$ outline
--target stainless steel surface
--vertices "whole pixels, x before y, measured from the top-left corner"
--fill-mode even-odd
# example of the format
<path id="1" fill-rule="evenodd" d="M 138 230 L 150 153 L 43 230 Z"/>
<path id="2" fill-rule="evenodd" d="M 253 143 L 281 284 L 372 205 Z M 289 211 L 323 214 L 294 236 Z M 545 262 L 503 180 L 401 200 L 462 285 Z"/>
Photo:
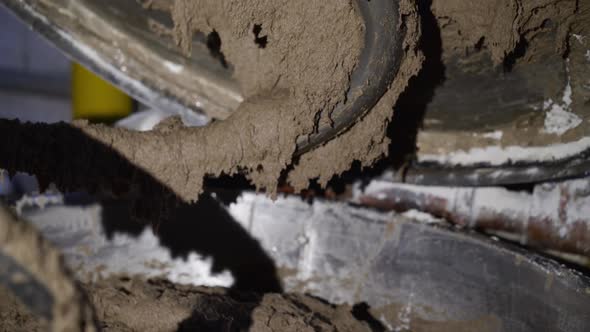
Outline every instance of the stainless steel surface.
<path id="1" fill-rule="evenodd" d="M 21 211 L 51 240 L 63 249 L 67 259 L 81 276 L 89 276 L 88 272 L 119 273 L 128 266 L 133 272 L 152 276 L 159 272 L 165 277 L 174 278 L 174 266 L 165 255 L 154 260 L 153 252 L 165 251 L 187 266 L 179 270 L 193 272 L 181 281 L 230 286 L 229 272 L 234 285 L 244 285 L 244 279 L 262 281 L 266 286 L 275 277 L 286 291 L 306 292 L 335 303 L 367 303 L 376 317 L 390 330 L 412 330 L 422 326 L 462 326 L 468 330 L 474 326 L 495 326 L 502 331 L 587 331 L 590 327 L 590 278 L 552 260 L 515 246 L 441 224 L 426 224 L 401 215 L 319 200 L 309 204 L 296 197 L 283 197 L 274 202 L 262 195 L 243 193 L 230 206 L 224 206 L 215 199 L 204 197 L 199 206 L 186 207 L 154 234 L 150 230 L 126 221 L 125 210 L 109 208 L 108 204 L 76 205 L 66 197 L 66 206 L 48 206 L 43 210 L 27 208 Z M 168 237 L 173 228 L 176 236 Z M 142 258 L 150 263 L 142 265 Z"/>

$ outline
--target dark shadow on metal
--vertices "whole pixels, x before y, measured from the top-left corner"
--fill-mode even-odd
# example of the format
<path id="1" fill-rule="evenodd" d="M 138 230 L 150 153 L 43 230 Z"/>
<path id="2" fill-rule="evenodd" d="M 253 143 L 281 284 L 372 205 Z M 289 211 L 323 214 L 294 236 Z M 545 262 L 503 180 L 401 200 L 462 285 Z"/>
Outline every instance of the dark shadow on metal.
<path id="1" fill-rule="evenodd" d="M 389 157 L 383 159 L 370 167 L 361 168 L 358 162 L 354 162 L 350 170 L 332 178 L 327 186 L 338 191 L 360 179 L 368 181 L 386 171 L 396 169 L 402 177 L 406 167 L 410 165 L 415 156 L 417 134 L 421 127 L 428 105 L 434 97 L 436 89 L 445 81 L 445 68 L 442 58 L 442 43 L 440 27 L 434 15 L 431 10 L 432 0 L 420 0 L 418 4 L 422 30 L 422 34 L 419 44 L 425 58 L 422 68 L 418 75 L 410 80 L 407 88 L 400 96 L 394 107 L 395 111 L 387 133 L 392 142 L 389 148 Z M 322 189 L 316 186 L 315 192 L 323 193 Z"/>
<path id="2" fill-rule="evenodd" d="M 204 196 L 198 205 L 180 203 L 170 190 L 107 146 L 93 140 L 78 129 L 67 125 L 18 124 L 14 121 L 0 121 L 0 133 L 11 139 L 0 140 L 0 167 L 10 172 L 23 171 L 38 175 L 41 185 L 56 182 L 58 187 L 73 190 L 81 188 L 97 191 L 135 195 L 134 204 L 121 204 L 121 215 L 144 215 L 143 222 L 132 223 L 131 218 L 113 218 L 105 211 L 107 229 L 138 234 L 150 221 L 163 242 L 174 250 L 175 255 L 182 256 L 193 250 L 212 257 L 217 269 L 229 269 L 235 274 L 237 281 L 235 297 L 248 304 L 247 320 L 260 296 L 239 292 L 251 288 L 263 292 L 279 284 L 274 263 L 282 255 L 292 254 L 293 246 L 282 246 L 287 242 L 295 245 L 311 265 L 306 267 L 314 272 L 311 277 L 301 277 L 299 281 L 303 284 L 313 278 L 313 294 L 333 302 L 348 298 L 362 300 L 375 309 L 384 309 L 383 305 L 411 303 L 417 307 L 444 309 L 442 318 L 426 313 L 426 317 L 415 317 L 439 324 L 441 319 L 468 321 L 491 314 L 490 322 L 501 321 L 506 330 L 520 331 L 531 330 L 587 331 L 590 279 L 538 255 L 473 234 L 411 222 L 406 219 L 339 204 L 329 206 L 313 220 L 305 217 L 295 220 L 283 218 L 287 212 L 300 214 L 302 207 L 298 204 L 275 203 L 258 210 L 266 215 L 252 222 L 269 221 L 265 228 L 276 231 L 276 236 L 269 236 L 262 245 L 241 229 L 212 197 Z M 302 248 L 298 238 L 301 232 L 293 231 L 294 227 L 312 232 L 308 240 L 313 242 Z M 334 282 L 334 271 L 346 271 L 346 283 Z M 399 317 L 397 307 L 386 307 L 389 317 Z M 263 250 L 277 246 L 276 252 Z M 307 213 L 318 209 L 308 206 Z M 254 258 L 258 257 L 262 263 L 257 265 Z M 567 322 L 558 318 L 568 316 Z M 192 327 L 187 320 L 185 328 Z"/>
<path id="3" fill-rule="evenodd" d="M 205 300 L 206 304 L 202 305 L 202 308 L 208 308 L 203 311 L 194 311 L 191 316 L 180 323 L 177 332 L 204 331 L 247 331 L 251 325 L 251 315 L 253 311 L 262 300 L 262 295 L 252 293 L 234 292 L 229 294 L 231 298 L 223 300 L 213 297 L 209 297 Z"/>
<path id="4" fill-rule="evenodd" d="M 260 293 L 282 291 L 275 264 L 258 242 L 230 216 L 220 203 L 205 193 L 196 204 L 183 203 L 174 192 L 146 172 L 132 164 L 117 152 L 85 135 L 82 131 L 67 124 L 21 124 L 17 121 L 0 120 L 0 132 L 2 136 L 0 143 L 0 167 L 12 174 L 19 171 L 24 171 L 37 176 L 42 191 L 52 183 L 65 192 L 73 192 L 82 189 L 102 197 L 126 198 L 116 204 L 103 204 L 103 220 L 105 230 L 111 235 L 117 232 L 137 235 L 151 225 L 163 245 L 169 248 L 175 257 L 185 257 L 192 252 L 212 258 L 213 272 L 228 270 L 233 274 L 235 283 L 232 289 L 238 291 L 250 291 Z M 85 205 L 92 201 L 82 195 L 65 203 Z"/>
<path id="5" fill-rule="evenodd" d="M 352 311 L 353 316 L 357 319 L 366 323 L 373 332 L 383 332 L 387 331 L 386 327 L 384 326 L 382 322 L 377 319 L 372 315 L 370 311 L 370 306 L 366 302 L 362 302 L 357 304 L 353 306 Z"/>
<path id="6" fill-rule="evenodd" d="M 418 75 L 411 79 L 408 86 L 398 99 L 392 121 L 388 129 L 388 135 L 392 140 L 389 153 L 391 159 L 385 161 L 389 167 L 399 168 L 409 161 L 416 152 L 416 139 L 429 103 L 434 97 L 436 88 L 445 81 L 445 68 L 442 58 L 442 42 L 440 28 L 436 19 L 431 10 L 432 0 L 423 0 L 418 2 L 418 7 L 421 21 L 422 33 L 420 41 L 420 47 L 425 57 L 422 68 Z"/>
<path id="7" fill-rule="evenodd" d="M 257 241 L 239 224 L 215 198 L 208 193 L 201 195 L 197 204 L 181 203 L 171 211 L 169 218 L 164 222 L 154 225 L 153 229 L 163 246 L 169 249 L 173 257 L 180 257 L 185 258 L 191 253 L 196 253 L 202 256 L 213 258 L 212 273 L 220 273 L 227 269 L 231 272 L 235 280 L 232 289 L 240 291 L 252 291 L 262 293 L 283 291 L 281 286 L 274 263 Z M 125 233 L 137 236 L 144 230 L 145 225 L 132 221 L 132 217 L 128 212 L 125 202 L 113 201 L 103 205 L 103 224 L 106 234 L 110 237 L 117 233 Z"/>

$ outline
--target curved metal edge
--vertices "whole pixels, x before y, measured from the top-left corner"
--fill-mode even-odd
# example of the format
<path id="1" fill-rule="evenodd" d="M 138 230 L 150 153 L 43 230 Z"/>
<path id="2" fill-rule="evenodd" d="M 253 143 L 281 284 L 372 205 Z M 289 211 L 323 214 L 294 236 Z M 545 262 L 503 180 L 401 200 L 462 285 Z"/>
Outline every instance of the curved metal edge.
<path id="1" fill-rule="evenodd" d="M 296 154 L 300 155 L 322 144 L 346 130 L 358 119 L 375 106 L 388 89 L 397 74 L 401 61 L 402 44 L 404 32 L 399 30 L 399 6 L 397 0 L 358 0 L 357 4 L 364 21 L 366 29 L 365 34 L 365 44 L 361 54 L 359 64 L 352 74 L 350 88 L 347 94 L 347 101 L 338 104 L 329 117 L 333 120 L 334 126 L 320 127 L 316 133 L 298 138 Z"/>
<path id="2" fill-rule="evenodd" d="M 387 0 L 375 0 L 371 1 L 357 0 L 358 7 L 364 19 L 366 27 L 365 36 L 365 46 L 362 51 L 359 64 L 351 76 L 351 86 L 347 94 L 347 101 L 340 104 L 330 114 L 335 126 L 320 127 L 317 133 L 299 139 L 297 145 L 297 153 L 301 154 L 314 148 L 342 132 L 373 107 L 388 89 L 399 69 L 402 35 L 398 30 L 399 10 L 397 1 Z M 123 90 L 142 102 L 157 108 L 174 112 L 199 111 L 190 106 L 185 105 L 179 98 L 156 87 L 148 80 L 144 81 L 131 78 L 114 65 L 101 58 L 99 53 L 37 11 L 24 0 L 7 0 L 2 3 L 20 18 L 63 51 L 69 57 L 75 59 L 94 72 L 117 85 Z"/>
<path id="3" fill-rule="evenodd" d="M 116 85 L 124 91 L 138 100 L 153 107 L 163 110 L 170 110 L 174 112 L 182 112 L 189 111 L 194 112 L 195 110 L 186 106 L 179 100 L 173 96 L 165 93 L 148 82 L 141 81 L 130 78 L 113 65 L 101 59 L 100 55 L 67 32 L 60 28 L 23 1 L 15 0 L 7 0 L 0 3 L 11 11 L 31 28 L 39 33 L 58 48 L 68 57 L 78 62 L 95 73 Z"/>
<path id="4" fill-rule="evenodd" d="M 387 285 L 396 285 L 402 289 L 401 300 L 410 301 L 418 297 L 427 303 L 439 303 L 442 309 L 446 301 L 455 302 L 463 309 L 455 313 L 455 317 L 462 317 L 463 311 L 494 317 L 500 320 L 502 330 L 511 331 L 545 330 L 550 331 L 585 331 L 588 327 L 589 312 L 586 307 L 589 300 L 588 291 L 590 279 L 578 271 L 570 269 L 549 258 L 529 252 L 512 244 L 492 240 L 471 232 L 436 229 L 417 224 L 401 228 L 399 242 L 384 246 L 384 255 L 376 259 L 375 271 L 383 274 L 376 278 Z M 565 322 L 556 318 L 566 314 L 572 321 Z M 403 277 L 398 276 L 400 269 L 407 272 Z M 416 289 L 408 289 L 404 286 L 416 285 Z M 387 262 L 391 262 L 390 267 L 381 266 Z M 385 253 L 395 250 L 395 255 Z"/>
<path id="5" fill-rule="evenodd" d="M 590 148 L 578 155 L 549 162 L 524 162 L 501 165 L 480 164 L 471 166 L 463 166 L 443 165 L 435 163 L 424 163 L 414 162 L 405 169 L 400 171 L 393 177 L 393 181 L 421 185 L 444 186 L 500 186 L 530 184 L 560 181 L 569 179 L 586 177 L 590 175 Z"/>
<path id="6" fill-rule="evenodd" d="M 451 226 L 445 223 L 431 224 L 406 216 L 348 204 L 317 199 L 308 204 L 293 196 L 281 197 L 274 201 L 264 195 L 245 193 L 228 207 L 231 214 L 267 251 L 279 268 L 289 270 L 289 274 L 281 276 L 286 290 L 312 294 L 336 304 L 351 304 L 366 302 L 371 308 L 387 312 L 386 317 L 398 317 L 395 305 L 412 305 L 419 317 L 433 322 L 477 319 L 490 314 L 501 320 L 506 330 L 522 331 L 567 326 L 570 322 L 556 321 L 557 314 L 570 315 L 571 321 L 581 323 L 567 328 L 548 329 L 558 331 L 587 331 L 589 324 L 590 312 L 586 309 L 590 301 L 590 278 L 581 272 L 562 265 L 558 261 L 509 242 L 494 239 L 476 232 Z M 382 321 L 389 326 L 400 326 L 393 322 Z M 434 310 L 419 312 L 421 308 Z"/>

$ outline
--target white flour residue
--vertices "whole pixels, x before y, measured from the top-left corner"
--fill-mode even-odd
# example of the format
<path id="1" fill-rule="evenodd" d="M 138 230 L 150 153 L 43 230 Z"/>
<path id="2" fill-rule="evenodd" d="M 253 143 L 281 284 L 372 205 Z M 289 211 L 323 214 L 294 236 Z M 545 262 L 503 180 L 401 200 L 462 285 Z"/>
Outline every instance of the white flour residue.
<path id="1" fill-rule="evenodd" d="M 43 210 L 47 207 L 51 205 L 59 205 L 64 203 L 62 194 L 47 193 L 42 194 L 26 194 L 21 197 L 15 204 L 15 209 L 18 215 L 22 214 L 25 209 L 30 208 Z"/>
<path id="2" fill-rule="evenodd" d="M 414 284 L 412 284 L 412 291 L 410 294 L 408 303 L 402 309 L 398 314 L 398 325 L 392 330 L 396 332 L 409 331 L 411 330 L 413 302 L 414 292 L 413 293 Z"/>
<path id="3" fill-rule="evenodd" d="M 579 154 L 590 148 L 590 137 L 585 137 L 580 140 L 568 143 L 550 145 L 546 146 L 534 147 L 510 146 L 506 147 L 498 146 L 491 146 L 483 148 L 474 148 L 467 151 L 461 150 L 449 153 L 445 155 L 430 154 L 418 155 L 418 162 L 435 162 L 446 165 L 460 165 L 464 166 L 478 164 L 500 165 L 513 162 L 542 162 L 559 160 Z"/>
<path id="4" fill-rule="evenodd" d="M 171 72 L 177 74 L 183 71 L 184 67 L 182 65 L 178 64 L 168 61 L 164 61 L 164 66 Z"/>
<path id="5" fill-rule="evenodd" d="M 582 118 L 571 112 L 572 96 L 572 89 L 569 74 L 569 69 L 566 65 L 566 71 L 568 75 L 568 81 L 564 91 L 561 103 L 555 102 L 551 99 L 546 100 L 543 105 L 543 110 L 547 111 L 544 126 L 544 132 L 552 134 L 561 135 L 570 130 L 577 127 L 582 123 Z"/>
<path id="6" fill-rule="evenodd" d="M 590 137 L 585 137 L 577 141 L 560 144 L 534 147 L 512 146 L 490 146 L 483 148 L 474 148 L 467 151 L 459 150 L 444 155 L 430 154 L 418 155 L 418 162 L 434 162 L 447 165 L 459 165 L 463 166 L 477 164 L 499 165 L 517 162 L 538 162 L 553 161 L 573 156 L 590 149 Z M 552 99 L 547 99 L 543 104 L 543 109 L 546 113 L 543 132 L 557 135 L 561 135 L 580 125 L 583 121 L 580 117 L 571 111 L 572 100 L 572 88 L 569 76 L 569 66 L 565 66 L 568 77 L 561 101 L 557 102 Z M 489 138 L 499 138 L 501 132 L 494 132 L 483 135 Z"/>
<path id="7" fill-rule="evenodd" d="M 590 194 L 590 178 L 584 178 L 557 183 L 546 183 L 535 186 L 532 196 L 531 206 L 529 210 L 531 220 L 544 221 L 547 229 L 556 229 L 556 233 L 563 239 L 574 239 L 579 235 L 580 229 L 590 229 Z"/>
<path id="8" fill-rule="evenodd" d="M 479 219 L 485 219 L 495 215 L 507 220 L 512 220 L 522 222 L 528 219 L 531 202 L 531 196 L 525 192 L 511 191 L 504 188 L 490 187 L 474 188 L 471 201 L 471 209 L 469 212 L 470 217 L 472 218 L 470 226 L 475 227 Z"/>
<path id="9" fill-rule="evenodd" d="M 61 205 L 52 205 L 42 209 L 27 210 L 21 215 L 39 230 L 42 235 L 61 251 L 67 264 L 80 280 L 89 281 L 123 274 L 148 278 L 160 277 L 175 283 L 199 286 L 212 286 L 229 287 L 235 282 L 231 272 L 225 270 L 220 273 L 212 273 L 213 258 L 204 257 L 195 252 L 191 252 L 185 257 L 175 257 L 169 248 L 161 244 L 157 236 L 148 227 L 138 235 L 119 233 L 115 233 L 112 238 L 108 237 L 101 223 L 102 209 L 98 204 L 93 204 L 86 207 Z"/>
<path id="10" fill-rule="evenodd" d="M 584 42 L 585 36 L 584 36 L 577 34 L 572 34 L 572 38 L 573 37 L 580 43 L 584 45 L 585 44 Z"/>
<path id="11" fill-rule="evenodd" d="M 495 131 L 483 134 L 482 137 L 497 140 L 501 140 L 503 136 L 503 131 L 499 130 L 497 130 Z"/>
<path id="12" fill-rule="evenodd" d="M 412 220 L 428 224 L 442 224 L 447 222 L 444 219 L 438 218 L 428 213 L 413 209 L 408 211 L 401 214 L 402 216 Z"/>
<path id="13" fill-rule="evenodd" d="M 561 188 L 553 189 L 567 192 L 564 196 L 569 197 L 569 200 L 565 208 L 565 219 L 560 230 L 559 235 L 563 238 L 574 235 L 575 237 L 575 230 L 581 228 L 581 225 L 585 225 L 586 229 L 590 229 L 590 196 L 587 194 L 590 188 L 590 179 L 586 178 L 587 179 L 581 179 L 569 181 L 561 185 Z"/>
<path id="14" fill-rule="evenodd" d="M 577 34 L 572 34 L 572 35 L 580 44 L 585 46 L 586 45 L 585 40 L 585 36 L 584 36 Z M 590 49 L 586 51 L 585 56 L 588 62 L 590 62 Z"/>
<path id="15" fill-rule="evenodd" d="M 379 318 L 380 321 L 384 324 L 388 331 L 393 331 L 394 329 L 393 325 L 391 324 L 383 314 L 381 314 Z"/>

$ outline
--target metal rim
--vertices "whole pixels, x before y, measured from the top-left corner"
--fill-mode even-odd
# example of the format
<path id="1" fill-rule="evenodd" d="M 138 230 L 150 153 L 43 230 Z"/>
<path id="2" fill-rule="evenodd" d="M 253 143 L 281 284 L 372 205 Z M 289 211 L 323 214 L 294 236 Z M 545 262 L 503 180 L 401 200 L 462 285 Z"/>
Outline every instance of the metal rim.
<path id="1" fill-rule="evenodd" d="M 580 154 L 567 158 L 552 161 L 540 162 L 523 162 L 498 165 L 481 164 L 468 166 L 446 165 L 434 163 L 426 163 L 414 162 L 395 176 L 393 180 L 401 182 L 422 185 L 451 186 L 497 186 L 530 184 L 559 181 L 576 178 L 582 178 L 590 175 L 590 150 L 586 150 Z"/>
<path id="2" fill-rule="evenodd" d="M 358 7 L 365 24 L 365 44 L 361 54 L 359 64 L 352 74 L 351 79 L 351 85 L 345 102 L 340 103 L 329 115 L 334 125 L 324 125 L 311 135 L 300 137 L 297 142 L 297 154 L 302 154 L 326 142 L 344 131 L 367 112 L 372 109 L 388 89 L 396 75 L 400 65 L 401 57 L 403 34 L 399 27 L 399 7 L 397 1 L 387 0 L 376 0 L 370 1 L 358 0 Z"/>

